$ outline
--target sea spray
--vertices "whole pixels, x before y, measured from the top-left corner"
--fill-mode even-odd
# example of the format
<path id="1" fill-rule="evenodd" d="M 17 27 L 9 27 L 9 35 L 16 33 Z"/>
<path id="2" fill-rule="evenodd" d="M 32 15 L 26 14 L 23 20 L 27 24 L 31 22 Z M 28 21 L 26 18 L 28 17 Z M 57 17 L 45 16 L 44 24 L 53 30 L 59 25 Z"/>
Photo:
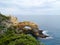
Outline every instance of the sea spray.
<path id="1" fill-rule="evenodd" d="M 50 36 L 45 38 L 43 39 L 53 39 L 53 37 L 48 34 L 48 31 L 43 31 L 42 33 L 45 35 Z"/>

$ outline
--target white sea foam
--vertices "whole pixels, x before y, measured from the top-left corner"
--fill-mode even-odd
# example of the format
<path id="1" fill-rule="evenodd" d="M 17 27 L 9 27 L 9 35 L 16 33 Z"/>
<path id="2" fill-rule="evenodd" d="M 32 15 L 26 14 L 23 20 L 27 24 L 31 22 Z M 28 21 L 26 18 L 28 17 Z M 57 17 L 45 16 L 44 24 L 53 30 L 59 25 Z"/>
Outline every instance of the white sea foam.
<path id="1" fill-rule="evenodd" d="M 42 32 L 43 34 L 48 36 L 50 34 L 46 33 L 49 31 L 44 31 Z"/>
<path id="2" fill-rule="evenodd" d="M 53 39 L 53 37 L 48 37 L 45 39 Z"/>
<path id="3" fill-rule="evenodd" d="M 54 38 L 47 33 L 49 31 L 43 31 L 42 33 L 45 35 L 50 36 L 43 39 L 52 39 Z"/>

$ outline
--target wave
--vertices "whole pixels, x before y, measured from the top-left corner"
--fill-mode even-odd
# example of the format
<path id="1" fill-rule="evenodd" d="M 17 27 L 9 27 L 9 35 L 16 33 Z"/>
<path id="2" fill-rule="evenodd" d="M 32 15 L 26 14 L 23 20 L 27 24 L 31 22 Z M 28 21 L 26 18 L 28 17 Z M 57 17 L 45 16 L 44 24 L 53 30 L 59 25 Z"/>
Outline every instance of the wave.
<path id="1" fill-rule="evenodd" d="M 50 36 L 45 38 L 43 39 L 53 39 L 53 37 L 48 34 L 48 31 L 43 31 L 42 33 L 45 35 Z"/>

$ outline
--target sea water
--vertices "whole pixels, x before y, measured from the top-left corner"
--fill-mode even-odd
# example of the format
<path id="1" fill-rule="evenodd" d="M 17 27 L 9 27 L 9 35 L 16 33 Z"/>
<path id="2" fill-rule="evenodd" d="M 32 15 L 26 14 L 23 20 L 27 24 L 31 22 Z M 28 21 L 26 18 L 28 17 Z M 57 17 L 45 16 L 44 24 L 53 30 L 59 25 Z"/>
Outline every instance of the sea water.
<path id="1" fill-rule="evenodd" d="M 56 31 L 56 32 L 52 30 L 53 31 L 49 30 L 51 31 L 47 33 L 51 35 L 48 35 L 52 37 L 51 38 L 45 39 L 39 39 L 46 45 L 60 45 L 60 31 Z M 56 30 L 55 28 L 54 30 Z"/>
<path id="2" fill-rule="evenodd" d="M 20 20 L 18 21 L 30 21 L 36 23 L 39 27 L 41 29 L 45 31 L 48 31 L 49 36 L 53 38 L 44 39 L 40 39 L 40 41 L 46 45 L 60 45 L 60 15 L 19 15 L 16 17 Z"/>

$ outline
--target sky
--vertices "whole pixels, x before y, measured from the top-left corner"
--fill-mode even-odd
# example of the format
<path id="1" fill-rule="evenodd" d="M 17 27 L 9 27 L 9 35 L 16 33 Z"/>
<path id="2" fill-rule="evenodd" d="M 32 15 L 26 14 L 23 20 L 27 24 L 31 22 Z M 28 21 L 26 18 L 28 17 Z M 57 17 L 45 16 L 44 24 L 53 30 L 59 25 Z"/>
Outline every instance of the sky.
<path id="1" fill-rule="evenodd" d="M 0 12 L 4 14 L 18 15 L 60 15 L 60 0 L 0 0 Z"/>

